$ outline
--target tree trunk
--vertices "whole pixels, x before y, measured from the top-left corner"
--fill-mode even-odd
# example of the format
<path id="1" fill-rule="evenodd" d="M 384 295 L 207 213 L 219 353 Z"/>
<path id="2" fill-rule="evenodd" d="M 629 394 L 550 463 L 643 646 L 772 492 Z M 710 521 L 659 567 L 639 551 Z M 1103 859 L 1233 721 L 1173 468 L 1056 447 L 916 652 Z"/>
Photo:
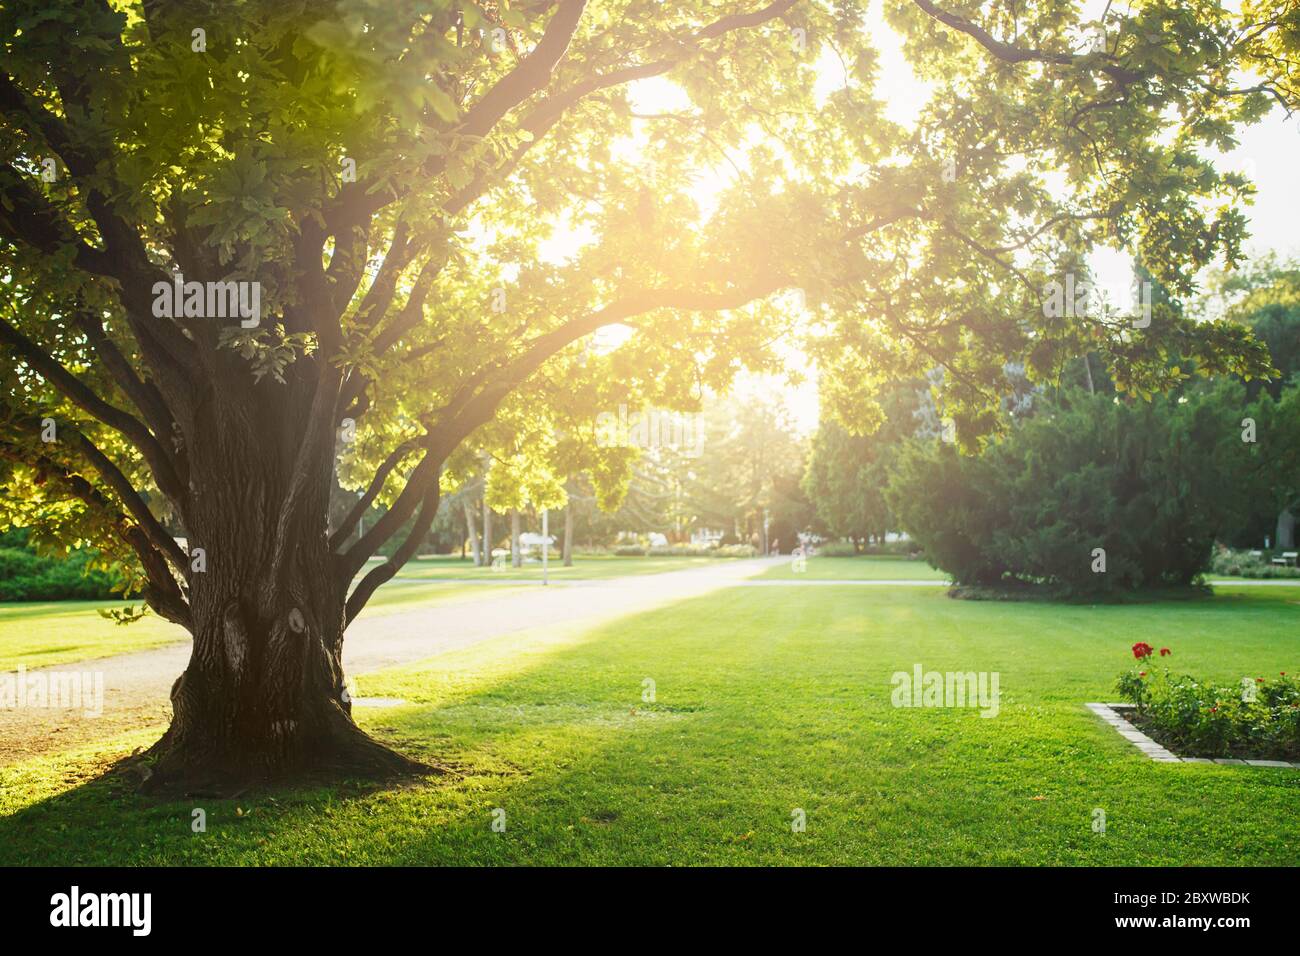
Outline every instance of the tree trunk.
<path id="1" fill-rule="evenodd" d="M 283 524 L 278 520 L 290 491 L 291 457 L 267 456 L 262 449 L 271 444 L 296 451 L 293 442 L 270 442 L 254 427 L 240 429 L 227 420 L 212 429 L 210 447 L 193 446 L 192 501 L 185 520 L 189 548 L 202 548 L 205 567 L 199 570 L 193 549 L 189 586 L 193 641 L 190 662 L 171 690 L 172 724 L 148 755 L 156 758 L 144 788 L 156 791 L 227 793 L 257 785 L 322 775 L 377 778 L 427 769 L 368 737 L 353 721 L 341 662 L 347 595 L 326 535 L 331 464 L 327 455 L 307 478 L 298 504 Z"/>
<path id="2" fill-rule="evenodd" d="M 485 494 L 483 505 L 483 540 L 482 544 L 483 554 L 483 563 L 484 567 L 491 567 L 493 560 L 493 543 L 491 527 L 492 512 L 487 503 Z"/>
<path id="3" fill-rule="evenodd" d="M 565 510 L 565 516 L 562 563 L 566 567 L 571 567 L 573 563 L 572 549 L 574 530 L 574 508 L 573 499 L 570 498 Z"/>
<path id="4" fill-rule="evenodd" d="M 522 566 L 522 556 L 520 544 L 521 523 L 518 509 L 512 507 L 511 512 L 511 559 L 512 567 L 519 568 Z"/>
<path id="5" fill-rule="evenodd" d="M 467 497 L 462 501 L 469 541 L 472 551 L 474 564 L 477 568 L 482 565 L 482 561 L 475 519 L 471 503 Z"/>
<path id="6" fill-rule="evenodd" d="M 1278 516 L 1276 526 L 1276 540 L 1275 547 L 1280 550 L 1290 550 L 1295 548 L 1295 517 L 1289 509 L 1283 509 Z"/>

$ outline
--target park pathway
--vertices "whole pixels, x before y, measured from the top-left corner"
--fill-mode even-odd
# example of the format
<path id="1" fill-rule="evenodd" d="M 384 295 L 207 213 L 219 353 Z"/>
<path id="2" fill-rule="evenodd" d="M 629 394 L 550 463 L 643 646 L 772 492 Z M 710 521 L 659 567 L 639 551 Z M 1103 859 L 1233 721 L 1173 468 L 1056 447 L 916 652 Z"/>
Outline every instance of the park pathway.
<path id="1" fill-rule="evenodd" d="M 498 636 L 552 623 L 593 625 L 698 596 L 736 584 L 790 558 L 769 558 L 721 562 L 714 566 L 636 576 L 569 582 L 557 586 L 525 585 L 506 594 L 495 594 L 485 588 L 484 596 L 460 602 L 371 617 L 362 614 L 349 629 L 344 646 L 344 668 L 349 675 L 362 674 L 480 643 Z M 28 676 L 49 673 L 103 675 L 103 713 L 93 717 L 82 710 L 45 707 L 0 708 L 0 767 L 44 753 L 66 750 L 133 729 L 166 722 L 170 715 L 169 689 L 188 663 L 190 644 L 185 642 L 144 651 L 26 671 Z"/>

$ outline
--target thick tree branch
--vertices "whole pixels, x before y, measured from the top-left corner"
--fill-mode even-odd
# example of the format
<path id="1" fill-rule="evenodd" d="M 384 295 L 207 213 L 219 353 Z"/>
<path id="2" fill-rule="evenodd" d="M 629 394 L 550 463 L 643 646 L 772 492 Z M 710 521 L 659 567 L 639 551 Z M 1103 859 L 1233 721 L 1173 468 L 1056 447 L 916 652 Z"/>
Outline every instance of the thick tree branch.
<path id="1" fill-rule="evenodd" d="M 345 626 L 355 619 L 378 587 L 390 580 L 415 553 L 427 534 L 436 516 L 439 504 L 440 490 L 437 473 L 423 495 L 418 515 L 408 535 L 390 558 L 367 573 L 348 597 L 346 604 Z"/>
<path id="2" fill-rule="evenodd" d="M 110 257 L 104 252 L 85 243 L 68 222 L 26 180 L 22 173 L 10 166 L 0 166 L 0 192 L 6 201 L 0 204 L 0 234 L 16 245 L 29 247 L 48 256 L 54 256 L 71 249 L 73 263 L 89 274 L 108 277 L 113 275 Z"/>
<path id="3" fill-rule="evenodd" d="M 63 433 L 71 436 L 73 442 L 122 502 L 157 550 L 167 558 L 182 576 L 188 573 L 188 558 L 176 542 L 151 513 L 130 482 L 115 464 L 81 432 L 65 427 Z"/>
<path id="4" fill-rule="evenodd" d="M 328 357 L 336 354 L 342 349 L 343 341 L 341 322 L 342 308 L 337 308 L 321 257 L 327 232 L 314 222 L 308 221 L 300 226 L 300 231 L 294 243 L 294 273 L 297 295 L 296 301 L 285 310 L 286 324 L 293 332 L 316 332 L 322 355 Z"/>
<path id="5" fill-rule="evenodd" d="M 126 357 L 108 335 L 99 316 L 89 309 L 79 308 L 72 316 L 115 380 L 143 415 L 161 443 L 174 437 L 175 421 L 155 385 L 142 379 L 137 375 Z M 187 479 L 183 455 L 178 454 L 171 457 L 179 477 L 184 485 Z"/>
<path id="6" fill-rule="evenodd" d="M 465 115 L 456 129 L 461 135 L 484 136 L 511 110 L 548 84 L 554 70 L 566 52 L 586 6 L 587 0 L 561 0 L 559 8 L 549 22 L 541 40 L 531 53 L 483 95 Z"/>
<path id="7" fill-rule="evenodd" d="M 559 9 L 551 18 L 540 42 L 514 69 L 495 84 L 466 112 L 454 129 L 458 135 L 483 137 L 511 110 L 547 84 L 555 68 L 565 54 L 586 6 L 587 0 L 559 0 Z M 389 188 L 376 189 L 367 181 L 358 180 L 344 185 L 324 210 L 326 222 L 357 220 L 372 214 L 400 197 L 399 193 Z M 446 157 L 437 157 L 425 164 L 422 175 L 436 176 L 445 169 Z"/>
<path id="8" fill-rule="evenodd" d="M 291 531 L 311 484 L 311 480 L 322 459 L 333 453 L 334 411 L 338 397 L 338 386 L 342 374 L 319 355 L 320 373 L 315 385 L 312 403 L 304 429 L 304 436 L 298 447 L 290 475 L 288 488 L 278 514 L 273 533 L 273 554 L 269 578 L 271 585 L 276 585 L 294 543 Z"/>
<path id="9" fill-rule="evenodd" d="M 394 228 L 390 243 L 378 272 L 355 312 L 355 322 L 361 329 L 368 330 L 373 328 L 387 312 L 396 293 L 397 283 L 402 273 L 413 259 L 417 251 L 416 244 L 410 240 L 409 227 L 405 222 L 399 222 Z"/>
<path id="10" fill-rule="evenodd" d="M 997 58 L 1008 63 L 1035 62 L 1070 67 L 1080 67 L 1099 70 L 1121 85 L 1129 85 L 1143 78 L 1143 74 L 1118 65 L 1110 54 L 1093 54 L 1082 56 L 1067 53 L 1025 49 L 998 40 L 981 27 L 964 17 L 945 11 L 929 0 L 914 0 L 915 4 L 929 16 L 973 38 Z"/>
<path id="11" fill-rule="evenodd" d="M 120 433 L 137 447 L 149 465 L 160 490 L 177 501 L 183 500 L 184 490 L 166 451 L 145 425 L 133 416 L 101 399 L 95 392 L 7 321 L 0 318 L 0 341 L 10 346 L 35 370 L 80 408 Z"/>
<path id="12" fill-rule="evenodd" d="M 502 400 L 549 358 L 574 341 L 604 326 L 619 323 L 640 314 L 661 309 L 674 309 L 690 311 L 717 311 L 738 308 L 771 294 L 788 284 L 786 276 L 770 275 L 747 286 L 723 292 L 703 292 L 691 290 L 650 290 L 633 294 L 531 340 L 522 353 L 503 365 L 495 375 L 488 375 L 486 384 L 474 394 L 459 393 L 440 412 L 439 428 L 446 430 L 444 440 L 455 445 L 492 417 Z"/>
<path id="13" fill-rule="evenodd" d="M 442 460 L 449 446 L 440 445 L 437 435 L 431 432 L 418 441 L 419 447 L 424 448 L 425 453 L 412 471 L 405 486 L 392 505 L 358 541 L 337 559 L 341 582 L 345 587 L 371 556 L 391 537 L 396 533 L 430 492 L 430 486 L 437 486 Z"/>
<path id="14" fill-rule="evenodd" d="M 411 439 L 394 448 L 379 467 L 362 496 L 353 506 L 330 537 L 329 546 L 332 552 L 348 539 L 365 513 L 382 490 L 390 474 L 403 459 L 421 447 L 419 439 Z"/>
<path id="15" fill-rule="evenodd" d="M 93 509 L 111 518 L 119 537 L 136 552 L 149 583 L 144 592 L 145 602 L 164 618 L 192 630 L 192 621 L 190 609 L 162 554 L 154 547 L 145 531 L 117 509 L 84 477 L 45 457 L 28 454 L 17 444 L 0 439 L 0 456 L 36 469 L 41 476 L 54 476 L 62 486 Z"/>
<path id="16" fill-rule="evenodd" d="M 490 184 L 509 174 L 519 163 L 527 152 L 537 145 L 568 111 L 595 92 L 666 74 L 700 52 L 702 42 L 730 32 L 759 25 L 781 16 L 794 6 L 797 0 L 777 0 L 752 13 L 726 16 L 708 25 L 683 42 L 678 50 L 671 55 L 648 63 L 628 66 L 589 78 L 567 89 L 545 98 L 520 121 L 520 127 L 532 134 L 532 138 L 518 145 L 503 165 L 492 172 L 478 172 L 470 183 L 454 194 L 443 207 L 449 213 L 458 213 L 484 193 Z"/>
<path id="17" fill-rule="evenodd" d="M 419 324 L 423 316 L 423 306 L 431 287 L 446 261 L 446 256 L 440 253 L 424 264 L 405 303 L 397 314 L 379 329 L 371 348 L 374 357 L 382 356 L 405 334 Z M 350 408 L 362 394 L 372 380 L 359 369 L 352 369 L 341 395 L 340 408 Z"/>

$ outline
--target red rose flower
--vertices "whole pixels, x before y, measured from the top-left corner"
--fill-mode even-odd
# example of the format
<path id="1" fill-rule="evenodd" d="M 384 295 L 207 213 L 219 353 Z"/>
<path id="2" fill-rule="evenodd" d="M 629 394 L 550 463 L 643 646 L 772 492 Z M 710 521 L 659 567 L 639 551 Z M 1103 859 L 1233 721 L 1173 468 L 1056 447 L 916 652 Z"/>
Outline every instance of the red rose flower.
<path id="1" fill-rule="evenodd" d="M 1132 652 L 1135 658 L 1139 660 L 1152 656 L 1153 651 L 1152 646 L 1142 641 L 1135 643 L 1132 647 Z"/>
<path id="2" fill-rule="evenodd" d="M 1146 675 L 1146 671 L 1141 671 L 1143 672 L 1139 672 L 1139 676 L 1141 677 L 1145 677 Z"/>
<path id="3" fill-rule="evenodd" d="M 1167 647 L 1162 647 L 1159 652 L 1160 656 L 1164 657 L 1171 655 L 1171 650 Z"/>

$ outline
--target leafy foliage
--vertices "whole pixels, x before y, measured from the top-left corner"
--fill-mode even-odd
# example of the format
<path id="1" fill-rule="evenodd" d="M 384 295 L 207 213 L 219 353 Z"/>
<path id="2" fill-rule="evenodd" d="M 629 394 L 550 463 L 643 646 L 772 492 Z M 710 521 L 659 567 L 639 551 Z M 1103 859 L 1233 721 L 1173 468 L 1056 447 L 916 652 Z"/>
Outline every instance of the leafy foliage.
<path id="1" fill-rule="evenodd" d="M 95 551 L 81 549 L 72 550 L 65 556 L 42 556 L 23 544 L 24 536 L 11 533 L 0 538 L 0 601 L 43 601 L 73 599 L 88 600 L 120 597 L 129 581 L 118 569 L 106 565 Z"/>
<path id="2" fill-rule="evenodd" d="M 1000 585 L 1011 583 L 1046 585 L 1070 595 L 1093 595 L 1189 584 L 1208 566 L 1216 533 L 1237 519 L 1243 503 L 1242 478 L 1251 465 L 1252 446 L 1241 441 L 1239 419 L 1245 398 L 1240 387 L 1226 382 L 1219 388 L 1131 403 L 1070 390 L 1040 405 L 1036 414 L 976 457 L 962 458 L 949 446 L 916 443 L 902 457 L 886 494 L 906 530 L 920 541 L 930 561 L 963 584 Z"/>
<path id="3" fill-rule="evenodd" d="M 881 401 L 885 417 L 882 427 L 870 435 L 855 435 L 834 420 L 824 422 L 814 437 L 802 485 L 815 510 L 820 527 L 833 537 L 850 539 L 858 549 L 871 537 L 882 543 L 886 532 L 897 530 L 898 524 L 885 499 L 884 493 L 890 467 L 903 442 L 916 434 L 921 425 L 917 417 L 924 385 L 914 382 L 889 389 Z"/>
<path id="4" fill-rule="evenodd" d="M 1208 263 L 1239 259 L 1250 185 L 1204 158 L 1276 104 L 1297 105 L 1288 65 L 1298 36 L 1287 0 L 1222 5 L 1160 0 L 1080 24 L 1074 0 L 1004 5 L 887 0 L 883 10 L 914 73 L 933 93 L 908 124 L 892 120 L 880 45 L 864 0 L 725 4 L 704 0 L 509 2 L 346 0 L 199 4 L 15 0 L 1 9 L 0 136 L 0 343 L 16 360 L 0 369 L 0 517 L 133 563 L 161 614 L 191 624 L 189 564 L 171 539 L 177 530 L 219 539 L 230 530 L 208 501 L 255 502 L 273 531 L 266 553 L 236 558 L 239 579 L 276 578 L 298 542 L 327 540 L 341 586 L 393 535 L 410 532 L 348 601 L 347 619 L 418 545 L 437 516 L 439 487 L 451 493 L 489 454 L 488 499 L 500 505 L 562 505 L 564 478 L 585 472 L 607 504 L 623 495 L 634 455 L 596 442 L 594 418 L 620 404 L 697 411 L 704 390 L 725 391 L 740 369 L 773 372 L 791 344 L 820 365 L 825 415 L 856 435 L 879 426 L 878 386 L 942 369 L 941 399 L 966 449 L 1003 426 L 999 392 L 1009 358 L 1042 383 L 1087 351 L 1104 361 L 1122 393 L 1151 395 L 1183 380 L 1174 353 L 1208 373 L 1267 374 L 1267 354 L 1239 323 L 1189 321 L 1176 306 Z M 1044 316 L 1041 292 L 1101 244 L 1132 249 L 1168 294 L 1148 327 L 1105 315 Z M 213 319 L 153 315 L 149 290 L 179 272 L 193 280 L 259 283 L 263 315 L 253 333 Z M 364 496 L 339 525 L 327 524 L 326 482 L 332 473 Z M 662 84 L 668 106 L 648 108 L 637 80 Z M 363 537 L 351 534 L 371 503 L 388 509 Z M 336 431 L 356 427 L 335 469 Z M 60 441 L 39 440 L 43 418 L 58 423 Z"/>

